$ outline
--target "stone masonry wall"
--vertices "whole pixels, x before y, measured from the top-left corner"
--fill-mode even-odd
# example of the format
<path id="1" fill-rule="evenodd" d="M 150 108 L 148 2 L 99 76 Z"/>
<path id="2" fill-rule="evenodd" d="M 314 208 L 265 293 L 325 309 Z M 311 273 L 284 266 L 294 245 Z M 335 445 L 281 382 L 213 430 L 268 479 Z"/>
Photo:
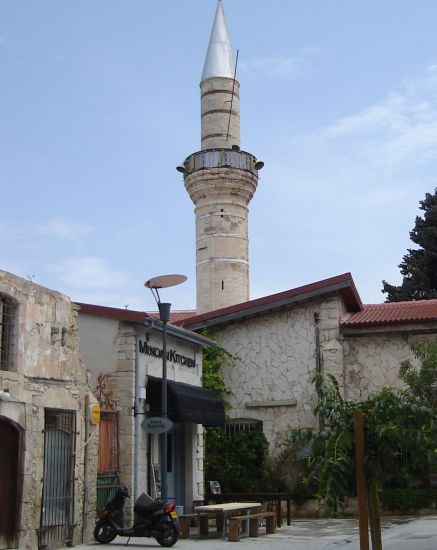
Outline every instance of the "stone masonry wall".
<path id="1" fill-rule="evenodd" d="M 268 314 L 210 331 L 210 335 L 225 347 L 234 357 L 233 364 L 225 369 L 224 374 L 225 384 L 233 392 L 229 400 L 231 407 L 229 414 L 232 419 L 257 419 L 263 422 L 264 432 L 270 444 L 270 451 L 274 452 L 284 440 L 289 426 L 315 428 L 315 420 L 312 410 L 316 398 L 314 384 L 310 381 L 316 370 L 316 328 L 319 330 L 321 352 L 330 357 L 328 368 L 336 374 L 342 373 L 342 367 L 337 356 L 337 343 L 339 335 L 339 319 L 341 308 L 340 300 L 336 295 L 322 300 L 317 300 L 275 313 Z M 314 313 L 319 315 L 316 323 Z"/>
<path id="2" fill-rule="evenodd" d="M 0 401 L 0 416 L 2 420 L 10 423 L 20 429 L 22 441 L 22 453 L 20 462 L 22 485 L 17 489 L 20 496 L 19 528 L 16 547 L 22 549 L 33 549 L 38 547 L 37 532 L 40 526 L 44 456 L 44 410 L 48 408 L 74 411 L 76 420 L 75 489 L 73 544 L 81 542 L 84 515 L 84 483 L 90 471 L 94 471 L 98 437 L 94 437 L 87 443 L 88 461 L 85 465 L 86 401 L 90 396 L 88 375 L 81 361 L 78 349 L 76 322 L 76 311 L 67 297 L 0 270 L 0 292 L 12 298 L 15 304 L 12 340 L 13 357 L 8 370 L 0 370 L 0 389 L 8 389 L 12 399 L 8 402 Z M 92 522 L 94 516 L 86 509 L 95 510 L 95 493 L 89 491 L 85 507 L 88 523 Z M 93 435 L 98 428 L 90 426 L 89 435 Z"/>
<path id="3" fill-rule="evenodd" d="M 235 357 L 231 366 L 226 366 L 223 373 L 225 383 L 232 393 L 229 399 L 231 407 L 228 414 L 231 419 L 254 419 L 263 421 L 263 428 L 270 445 L 270 452 L 275 453 L 283 442 L 289 427 L 316 428 L 313 407 L 317 398 L 312 378 L 317 370 L 317 355 L 319 354 L 320 372 L 334 375 L 338 381 L 342 395 L 347 399 L 364 399 L 385 387 L 402 387 L 398 371 L 403 360 L 414 359 L 410 345 L 417 338 L 430 338 L 434 336 L 409 332 L 375 332 L 366 335 L 354 336 L 341 334 L 340 327 L 344 306 L 340 296 L 332 295 L 322 299 L 315 299 L 277 312 L 262 315 L 223 327 L 210 329 L 209 334 Z"/>

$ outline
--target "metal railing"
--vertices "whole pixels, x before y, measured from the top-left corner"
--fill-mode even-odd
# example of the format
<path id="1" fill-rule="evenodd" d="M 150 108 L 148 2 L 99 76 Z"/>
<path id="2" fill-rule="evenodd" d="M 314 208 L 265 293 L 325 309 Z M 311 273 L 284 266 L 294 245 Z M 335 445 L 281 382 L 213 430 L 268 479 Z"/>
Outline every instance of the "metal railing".
<path id="1" fill-rule="evenodd" d="M 247 152 L 230 149 L 211 149 L 197 152 L 187 157 L 183 165 L 186 175 L 201 169 L 220 168 L 226 167 L 239 169 L 252 172 L 257 175 L 257 168 L 255 168 L 257 161 L 256 157 Z"/>

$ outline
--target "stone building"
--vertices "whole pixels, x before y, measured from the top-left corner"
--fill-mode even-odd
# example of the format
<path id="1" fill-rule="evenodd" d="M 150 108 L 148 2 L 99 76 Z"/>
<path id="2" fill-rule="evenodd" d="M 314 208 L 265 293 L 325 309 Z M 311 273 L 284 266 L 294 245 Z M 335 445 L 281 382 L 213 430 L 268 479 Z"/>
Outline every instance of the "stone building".
<path id="1" fill-rule="evenodd" d="M 92 386 L 100 403 L 102 414 L 101 420 L 97 484 L 99 506 L 106 500 L 109 487 L 123 482 L 134 497 L 144 491 L 156 498 L 160 493 L 160 470 L 161 460 L 158 434 L 147 433 L 141 428 L 145 418 L 161 416 L 161 386 L 163 363 L 162 358 L 163 338 L 161 321 L 142 312 L 81 303 L 78 318 L 81 356 L 91 373 Z M 168 324 L 167 348 L 168 414 L 174 425 L 167 436 L 167 492 L 169 499 L 184 509 L 191 509 L 194 501 L 202 500 L 204 492 L 203 459 L 203 426 L 224 426 L 224 409 L 213 392 L 201 387 L 203 346 L 211 344 L 211 339 Z M 180 318 L 174 313 L 173 320 Z"/>
<path id="2" fill-rule="evenodd" d="M 88 539 L 90 529 L 94 526 L 95 508 L 95 488 L 91 482 L 96 476 L 97 426 L 90 424 L 89 405 L 94 401 L 89 391 L 88 376 L 79 356 L 76 325 L 76 310 L 67 297 L 0 270 L 0 442 L 0 487 L 1 503 L 0 526 L 0 548 L 13 548 L 26 549 L 63 547 L 76 544 Z"/>
<path id="3" fill-rule="evenodd" d="M 363 305 L 351 275 L 347 273 L 342 275 L 269 296 L 231 306 L 186 319 L 182 323 L 184 327 L 197 331 L 207 329 L 209 335 L 233 355 L 234 361 L 223 373 L 227 387 L 231 390 L 229 418 L 228 422 L 246 426 L 261 424 L 273 454 L 285 440 L 289 426 L 316 429 L 318 424 L 312 410 L 318 396 L 312 378 L 316 372 L 333 374 L 337 379 L 344 397 L 351 399 L 363 399 L 385 387 L 400 387 L 399 368 L 402 360 L 413 359 L 410 345 L 417 338 L 437 338 L 437 300 Z"/>

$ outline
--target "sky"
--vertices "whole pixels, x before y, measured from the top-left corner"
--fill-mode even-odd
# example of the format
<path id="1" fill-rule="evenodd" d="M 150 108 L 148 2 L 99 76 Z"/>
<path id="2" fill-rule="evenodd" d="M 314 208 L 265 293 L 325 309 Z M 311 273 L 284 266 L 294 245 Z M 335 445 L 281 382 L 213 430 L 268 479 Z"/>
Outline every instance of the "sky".
<path id="1" fill-rule="evenodd" d="M 173 310 L 195 309 L 195 221 L 193 207 L 176 166 L 200 147 L 200 103 L 199 84 L 216 7 L 215 0 L 0 0 L 0 268 L 62 293 L 76 301 L 137 310 L 157 309 L 144 281 L 160 274 L 179 273 L 188 276 L 186 283 L 161 292 L 161 300 L 171 302 Z M 222 0 L 235 58 L 239 51 L 237 75 L 241 88 L 241 148 L 265 162 L 255 195 L 249 206 L 250 295 L 252 299 L 350 272 L 364 303 L 383 303 L 382 280 L 399 285 L 402 279 L 398 266 L 411 243 L 409 234 L 420 211 L 418 202 L 437 187 L 437 1 L 426 0 Z"/>

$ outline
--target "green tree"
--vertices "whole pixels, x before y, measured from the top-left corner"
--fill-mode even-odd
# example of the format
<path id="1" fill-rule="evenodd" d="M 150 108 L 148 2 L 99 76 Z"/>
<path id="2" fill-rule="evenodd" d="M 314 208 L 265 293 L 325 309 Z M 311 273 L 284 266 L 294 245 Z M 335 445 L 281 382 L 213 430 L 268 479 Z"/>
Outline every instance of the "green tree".
<path id="1" fill-rule="evenodd" d="M 412 472 L 424 472 L 436 461 L 436 451 L 432 435 L 433 409 L 407 401 L 401 393 L 385 389 L 363 401 L 348 401 L 341 396 L 336 379 L 332 376 L 323 377 L 317 374 L 315 380 L 319 393 L 319 397 L 315 410 L 316 414 L 321 413 L 325 416 L 327 429 L 316 433 L 303 430 L 293 430 L 293 438 L 296 443 L 308 445 L 309 451 L 307 481 L 317 481 L 319 498 L 325 499 L 328 512 L 332 513 L 342 508 L 347 497 L 355 492 L 355 447 L 353 415 L 356 410 L 362 410 L 364 422 L 366 484 L 369 496 L 375 495 L 375 490 L 388 481 L 404 482 Z"/>
<path id="2" fill-rule="evenodd" d="M 401 365 L 400 372 L 400 377 L 407 384 L 406 396 L 412 400 L 430 407 L 437 410 L 437 340 L 419 340 L 410 345 L 416 359 L 421 364 L 418 366 L 414 365 L 412 361 L 408 360 L 404 361 Z"/>
<path id="3" fill-rule="evenodd" d="M 235 434 L 230 434 L 220 428 L 207 428 L 207 453 L 205 461 L 206 477 L 211 480 L 219 480 L 222 490 L 233 492 L 255 492 L 263 488 L 265 466 L 268 450 L 268 443 L 261 429 L 257 429 L 250 431 L 241 431 Z"/>
<path id="4" fill-rule="evenodd" d="M 217 345 L 212 345 L 204 348 L 202 356 L 202 386 L 209 389 L 213 390 L 222 401 L 226 408 L 227 405 L 226 398 L 231 392 L 225 385 L 223 381 L 222 370 L 225 366 L 232 366 L 232 356 L 223 348 Z"/>
<path id="5" fill-rule="evenodd" d="M 392 285 L 384 280 L 382 292 L 387 294 L 387 302 L 407 301 L 437 298 L 437 187 L 432 194 L 426 193 L 424 200 L 420 201 L 420 208 L 424 213 L 423 217 L 417 216 L 414 227 L 410 234 L 410 238 L 419 247 L 416 249 L 409 249 L 399 266 L 403 279 L 401 286 Z"/>

